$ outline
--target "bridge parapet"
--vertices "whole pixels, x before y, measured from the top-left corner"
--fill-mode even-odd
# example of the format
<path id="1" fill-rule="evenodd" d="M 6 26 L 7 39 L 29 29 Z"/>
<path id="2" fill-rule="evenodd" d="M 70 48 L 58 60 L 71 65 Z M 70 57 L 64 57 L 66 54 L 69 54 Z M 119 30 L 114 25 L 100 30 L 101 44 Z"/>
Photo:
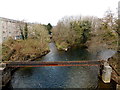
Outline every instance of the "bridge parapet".
<path id="1" fill-rule="evenodd" d="M 88 60 L 84 61 L 80 60 L 82 61 L 45 61 L 47 62 L 41 61 L 26 61 L 18 62 L 20 61 L 14 62 L 6 62 L 7 67 L 36 67 L 51 66 L 97 66 L 101 65 L 101 63 L 105 62 L 102 60 Z"/>
<path id="2" fill-rule="evenodd" d="M 107 61 L 105 62 L 104 63 L 102 73 L 102 79 L 104 83 L 110 83 L 111 79 L 111 77 L 112 69 Z"/>
<path id="3" fill-rule="evenodd" d="M 11 62 L 5 62 L 0 64 L 0 66 L 1 70 L 6 68 L 10 69 L 9 68 L 15 67 L 13 68 L 20 67 L 36 67 L 51 66 L 97 66 L 100 67 L 98 66 L 102 67 L 101 66 L 104 68 L 101 68 L 102 72 L 102 74 L 100 74 L 102 77 L 103 82 L 106 83 L 110 83 L 111 79 L 111 78 L 114 79 L 112 76 L 115 74 L 113 74 L 114 70 L 111 66 L 110 66 L 108 61 L 104 60 L 87 60 L 85 61 L 45 61 L 47 62 L 41 61 L 25 61 L 19 62 L 21 61 Z M 10 72 L 12 71 L 7 70 L 7 76 L 8 74 L 11 75 Z M 6 80 L 5 78 L 4 80 Z"/>
<path id="4" fill-rule="evenodd" d="M 0 63 L 0 70 L 2 70 L 6 68 L 6 63 Z"/>

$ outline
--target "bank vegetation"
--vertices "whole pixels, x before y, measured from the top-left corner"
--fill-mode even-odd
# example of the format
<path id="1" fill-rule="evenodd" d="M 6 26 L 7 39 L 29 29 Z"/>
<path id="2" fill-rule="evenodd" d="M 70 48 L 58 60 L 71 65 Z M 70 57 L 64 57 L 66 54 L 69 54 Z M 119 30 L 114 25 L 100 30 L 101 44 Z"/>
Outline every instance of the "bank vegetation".
<path id="1" fill-rule="evenodd" d="M 80 16 L 76 16 L 66 17 L 62 18 L 52 30 L 53 35 L 53 39 L 55 42 L 58 49 L 63 49 L 63 50 L 72 46 L 77 45 L 82 46 L 86 46 L 90 49 L 92 50 L 97 48 L 98 49 L 105 49 L 103 48 L 115 49 L 116 51 L 117 47 L 118 36 L 116 32 L 118 28 L 117 21 L 117 19 L 114 14 L 111 10 L 107 10 L 109 11 L 106 11 L 105 16 L 102 18 L 100 18 L 92 16 L 84 16 L 86 17 Z"/>
<path id="2" fill-rule="evenodd" d="M 48 44 L 50 40 L 49 38 L 48 31 L 46 27 L 40 24 L 26 24 L 28 23 L 24 24 L 24 27 L 23 24 L 20 27 L 22 38 L 20 39 L 15 40 L 10 37 L 2 43 L 2 61 L 18 61 L 33 60 L 42 56 L 48 53 L 49 52 L 49 48 Z"/>

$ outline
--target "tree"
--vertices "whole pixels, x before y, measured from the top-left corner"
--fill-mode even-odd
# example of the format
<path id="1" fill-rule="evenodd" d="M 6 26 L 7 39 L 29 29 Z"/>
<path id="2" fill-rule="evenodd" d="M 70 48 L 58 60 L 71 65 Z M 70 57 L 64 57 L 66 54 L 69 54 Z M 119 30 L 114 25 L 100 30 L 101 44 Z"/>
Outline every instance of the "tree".
<path id="1" fill-rule="evenodd" d="M 50 23 L 49 24 L 48 22 L 47 29 L 49 34 L 53 33 L 51 32 L 52 26 Z"/>
<path id="2" fill-rule="evenodd" d="M 58 25 L 56 26 L 52 29 L 53 35 L 53 39 L 55 42 L 58 49 L 62 49 L 67 48 L 70 46 L 77 45 L 81 45 L 79 44 L 84 45 L 86 43 L 89 38 L 91 29 L 91 23 L 89 19 L 85 18 L 81 18 L 81 17 L 78 19 L 79 18 L 75 19 L 69 17 L 65 18 L 67 17 L 64 18 L 56 24 Z"/>
<path id="3" fill-rule="evenodd" d="M 86 43 L 90 35 L 91 27 L 91 23 L 88 21 L 82 21 L 81 25 L 80 26 L 82 29 L 82 36 L 81 43 L 84 43 L 82 44 Z"/>
<path id="4" fill-rule="evenodd" d="M 28 37 L 28 32 L 27 23 L 25 23 L 24 32 L 25 36 L 24 34 L 24 37 L 26 40 Z"/>
<path id="5" fill-rule="evenodd" d="M 22 38 L 24 40 L 28 38 L 28 30 L 27 23 L 25 23 L 21 21 L 19 24 L 19 26 Z"/>
<path id="6" fill-rule="evenodd" d="M 120 51 L 120 19 L 118 19 L 118 26 L 117 30 L 118 36 L 118 51 Z"/>
<path id="7" fill-rule="evenodd" d="M 91 32 L 91 23 L 87 20 L 80 20 L 78 21 L 74 21 L 70 23 L 71 26 L 70 27 L 77 32 L 77 41 L 78 43 L 82 43 L 82 44 L 86 43 L 87 39 L 88 41 L 90 30 Z"/>
<path id="8" fill-rule="evenodd" d="M 19 25 L 21 34 L 23 40 L 24 40 L 24 36 L 22 27 L 20 26 Z"/>

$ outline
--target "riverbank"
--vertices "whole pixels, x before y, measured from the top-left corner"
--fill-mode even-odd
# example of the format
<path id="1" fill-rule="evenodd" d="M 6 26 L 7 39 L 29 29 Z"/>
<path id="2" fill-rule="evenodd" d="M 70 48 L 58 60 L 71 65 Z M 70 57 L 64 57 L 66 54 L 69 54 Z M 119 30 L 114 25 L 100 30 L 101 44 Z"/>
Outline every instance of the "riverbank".
<path id="1" fill-rule="evenodd" d="M 34 39 L 20 40 L 14 40 L 10 38 L 9 40 L 4 42 L 3 44 L 2 51 L 3 49 L 2 60 L 3 62 L 6 61 L 14 62 L 19 61 L 33 61 L 38 59 L 44 56 L 48 53 L 50 52 L 49 48 L 47 44 L 49 43 L 47 42 L 45 42 L 41 44 L 41 43 L 38 39 Z M 2 83 L 4 87 L 9 81 L 10 81 L 13 74 L 17 69 L 18 68 L 8 68 L 6 65 L 5 67 L 2 71 L 2 79 L 3 77 L 2 82 L 4 83 Z"/>
<path id="2" fill-rule="evenodd" d="M 95 43 L 93 43 L 97 45 L 92 45 L 91 47 L 89 43 L 89 46 L 87 42 L 85 45 L 73 45 L 76 46 L 78 46 L 87 50 L 95 55 L 96 55 L 99 60 L 107 60 L 112 68 L 114 68 L 114 69 L 118 74 L 119 75 L 115 78 L 113 78 L 114 75 L 111 75 L 111 82 L 108 84 L 103 83 L 103 82 L 99 76 L 99 83 L 97 89 L 109 89 L 116 90 L 117 86 L 117 83 L 119 86 L 120 82 L 120 77 L 119 79 L 120 71 L 120 65 L 119 60 L 120 56 L 120 52 L 115 51 L 117 50 L 117 46 L 114 46 L 117 44 L 110 45 L 112 44 L 108 45 L 106 43 L 105 47 L 103 43 L 103 47 L 101 43 L 97 44 Z M 70 46 L 72 47 L 68 46 L 70 47 L 65 49 L 64 48 L 60 50 L 67 51 L 69 50 L 67 49 L 71 49 L 73 46 Z M 113 72 L 111 73 L 113 74 Z"/>
<path id="3" fill-rule="evenodd" d="M 64 45 L 60 45 L 58 44 L 54 41 L 56 48 L 60 51 L 67 51 L 72 48 L 75 47 L 79 47 L 85 49 L 89 48 L 85 45 L 83 44 L 75 44 L 69 45 L 71 44 L 66 45 L 68 44 Z"/>
<path id="4" fill-rule="evenodd" d="M 12 76 L 15 72 L 15 71 L 19 69 L 20 68 L 7 67 L 8 66 L 4 67 L 5 68 L 1 71 L 2 73 L 2 87 L 3 89 L 1 90 L 5 90 L 6 86 L 8 85 L 11 80 Z M 44 56 L 48 53 L 50 52 L 48 51 L 43 52 L 42 54 L 35 57 L 33 57 L 26 60 L 28 61 L 33 61 L 38 59 Z"/>
<path id="5" fill-rule="evenodd" d="M 105 84 L 99 76 L 98 79 L 99 77 L 98 83 L 98 87 L 96 89 L 100 90 L 98 89 L 102 90 L 101 89 L 105 90 L 103 89 L 112 90 L 116 90 L 116 85 L 117 85 L 115 81 L 111 80 L 111 81 L 112 82 L 108 83 Z"/>
<path id="6" fill-rule="evenodd" d="M 37 58 L 39 58 L 43 56 L 49 52 L 50 51 L 48 46 L 48 42 L 45 42 L 41 44 L 42 43 L 38 40 L 40 39 L 35 39 L 21 40 L 17 40 L 9 39 L 9 40 L 3 43 L 2 46 L 2 61 L 29 61 L 33 60 Z"/>
<path id="7" fill-rule="evenodd" d="M 108 61 L 111 67 L 113 68 L 114 72 L 112 72 L 113 75 L 112 76 L 114 81 L 118 84 L 118 88 L 120 88 L 119 85 L 120 87 L 120 52 L 118 50 L 117 53 L 115 55 L 108 59 Z"/>

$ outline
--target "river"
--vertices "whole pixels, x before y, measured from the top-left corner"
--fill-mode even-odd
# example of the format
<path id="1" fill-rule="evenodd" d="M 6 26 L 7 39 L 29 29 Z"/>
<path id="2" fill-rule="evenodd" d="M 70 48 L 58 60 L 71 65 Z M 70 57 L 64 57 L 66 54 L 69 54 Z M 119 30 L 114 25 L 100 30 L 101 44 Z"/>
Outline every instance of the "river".
<path id="1" fill-rule="evenodd" d="M 48 67 L 43 67 L 25 68 L 21 68 L 14 73 L 12 77 L 12 79 L 9 84 L 9 87 L 14 88 L 97 88 L 99 83 L 98 75 L 99 71 L 99 67 L 97 66 L 64 66 L 66 67 L 60 66 L 50 66 Z M 49 45 L 50 49 L 50 52 L 46 55 L 40 59 L 38 60 L 45 61 L 71 61 L 88 60 L 95 60 L 99 58 L 95 55 L 91 53 L 84 49 L 82 49 L 79 47 L 72 48 L 66 52 L 64 51 L 58 51 L 56 48 L 54 43 L 50 43 Z"/>

